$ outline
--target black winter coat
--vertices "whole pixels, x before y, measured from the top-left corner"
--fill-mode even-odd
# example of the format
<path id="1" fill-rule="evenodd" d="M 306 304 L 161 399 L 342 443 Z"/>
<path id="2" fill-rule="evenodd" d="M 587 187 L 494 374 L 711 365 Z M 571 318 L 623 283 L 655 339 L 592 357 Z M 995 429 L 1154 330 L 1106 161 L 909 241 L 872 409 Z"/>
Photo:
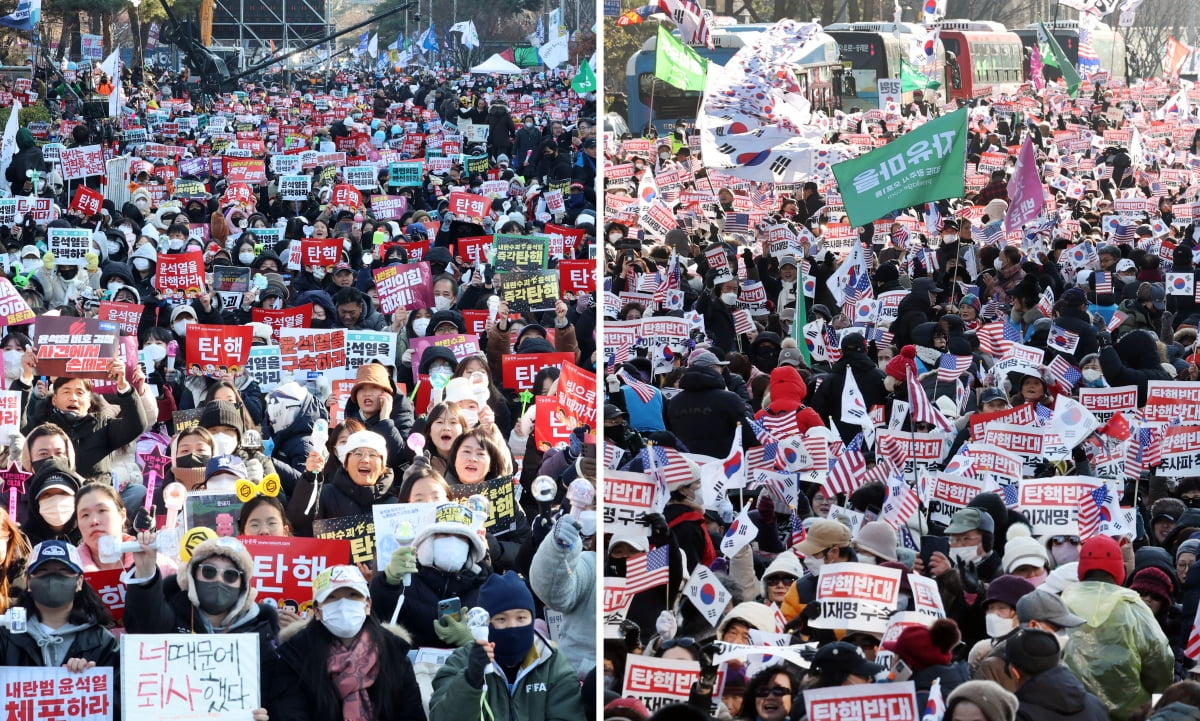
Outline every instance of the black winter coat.
<path id="1" fill-rule="evenodd" d="M 696 303 L 696 310 L 704 317 L 706 334 L 716 346 L 727 352 L 739 351 L 738 339 L 733 318 L 732 309 L 710 293 L 704 293 Z"/>
<path id="2" fill-rule="evenodd" d="M 852 372 L 867 408 L 887 404 L 887 393 L 884 383 L 885 374 L 878 367 L 866 354 L 852 351 L 846 353 L 835 363 L 831 372 L 825 376 L 813 394 L 809 405 L 823 418 L 833 418 L 836 424 L 843 441 L 849 443 L 861 429 L 857 426 L 841 423 L 841 397 L 848 373 Z"/>
<path id="3" fill-rule="evenodd" d="M 412 575 L 409 587 L 389 584 L 385 573 L 375 573 L 370 584 L 373 614 L 383 623 L 390 622 L 395 607 L 401 595 L 406 597 L 396 622 L 411 633 L 413 647 L 426 647 L 447 648 L 446 644 L 435 634 L 434 625 L 437 618 L 437 605 L 440 600 L 458 597 L 464 610 L 477 606 L 479 589 L 492 573 L 490 568 L 481 565 L 476 571 L 465 571 L 461 573 L 448 573 L 432 567 L 418 565 L 418 572 Z"/>
<path id="4" fill-rule="evenodd" d="M 1145 406 L 1148 390 L 1148 382 L 1152 380 L 1172 380 L 1160 364 L 1157 346 L 1157 337 L 1146 331 L 1132 331 L 1121 336 L 1117 343 L 1102 349 L 1100 353 L 1100 364 L 1106 380 L 1113 387 L 1136 385 L 1138 389 L 1138 407 Z"/>
<path id="5" fill-rule="evenodd" d="M 1099 351 L 1098 335 L 1096 329 L 1091 323 L 1090 315 L 1085 311 L 1075 308 L 1064 308 L 1059 316 L 1053 320 L 1055 324 L 1066 330 L 1079 335 L 1079 340 L 1076 350 L 1073 354 L 1063 354 L 1075 366 L 1080 366 L 1082 358 Z"/>
<path id="6" fill-rule="evenodd" d="M 30 392 L 22 433 L 26 435 L 43 422 L 51 422 L 61 427 L 71 439 L 75 450 L 76 462 L 75 471 L 85 479 L 113 485 L 111 475 L 111 452 L 135 440 L 150 427 L 152 420 L 147 418 L 144 409 L 131 387 L 126 393 L 106 396 L 112 403 L 98 403 L 99 396 L 93 393 L 90 411 L 81 419 L 71 420 L 53 408 L 49 397 L 40 399 Z"/>
<path id="7" fill-rule="evenodd" d="M 736 440 L 737 424 L 741 422 L 746 445 L 753 445 L 753 437 L 745 420 L 747 413 L 742 399 L 726 389 L 722 375 L 713 368 L 688 368 L 678 383 L 683 391 L 667 402 L 665 412 L 667 426 L 690 451 L 721 458 L 728 456 L 732 443 Z"/>
<path id="8" fill-rule="evenodd" d="M 1110 718 L 1106 708 L 1096 696 L 1088 692 L 1077 678 L 1062 664 L 1029 679 L 1016 693 L 1019 702 L 1017 717 L 1018 721 L 1106 721 Z"/>
<path id="9" fill-rule="evenodd" d="M 74 635 L 64 659 L 81 658 L 94 662 L 97 666 L 114 668 L 114 673 L 119 672 L 119 643 L 109 630 L 99 625 L 93 625 Z M 37 641 L 27 633 L 13 634 L 6 628 L 0 628 L 0 665 L 19 667 L 40 667 L 44 665 L 42 653 Z M 31 616 L 28 622 L 37 623 L 36 619 Z M 119 682 L 114 681 L 114 686 L 119 687 Z"/>
<path id="10" fill-rule="evenodd" d="M 391 469 L 386 469 L 378 483 L 371 487 L 359 486 L 352 481 L 344 468 L 339 468 L 332 481 L 323 485 L 321 490 L 319 504 L 315 509 L 315 519 L 327 519 L 372 514 L 372 506 L 378 504 L 396 504 L 398 500 L 395 494 L 398 489 L 393 487 L 395 477 Z M 307 494 L 301 493 L 303 503 L 307 504 Z"/>

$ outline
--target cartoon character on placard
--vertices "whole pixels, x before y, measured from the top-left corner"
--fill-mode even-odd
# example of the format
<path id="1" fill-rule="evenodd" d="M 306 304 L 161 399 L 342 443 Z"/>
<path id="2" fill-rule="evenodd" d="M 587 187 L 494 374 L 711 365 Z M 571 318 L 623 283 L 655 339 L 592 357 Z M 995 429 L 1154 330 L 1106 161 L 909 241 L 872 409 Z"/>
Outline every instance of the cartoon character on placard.
<path id="1" fill-rule="evenodd" d="M 312 600 L 301 603 L 299 607 L 300 611 L 299 615 L 305 619 L 309 618 L 314 604 Z"/>
<path id="2" fill-rule="evenodd" d="M 219 537 L 231 537 L 235 535 L 234 519 L 232 515 L 228 513 L 221 513 L 216 516 L 216 532 Z"/>

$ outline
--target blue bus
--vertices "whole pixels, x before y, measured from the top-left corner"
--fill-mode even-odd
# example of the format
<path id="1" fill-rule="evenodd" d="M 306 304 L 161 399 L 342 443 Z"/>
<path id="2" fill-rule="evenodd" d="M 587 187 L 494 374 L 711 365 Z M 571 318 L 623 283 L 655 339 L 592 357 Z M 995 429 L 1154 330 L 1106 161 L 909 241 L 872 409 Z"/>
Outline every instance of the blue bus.
<path id="1" fill-rule="evenodd" d="M 641 135 L 652 120 L 657 133 L 661 133 L 679 119 L 692 120 L 697 116 L 703 96 L 703 92 L 679 90 L 657 78 L 655 72 L 657 37 L 650 37 L 627 63 L 628 127 L 636 135 Z M 819 44 L 796 65 L 796 77 L 814 108 L 842 108 L 842 71 L 837 43 L 829 35 L 821 33 Z M 743 47 L 773 24 L 746 24 L 714 27 L 711 32 L 714 48 L 694 47 L 698 54 L 709 61 L 709 73 L 718 72 Z"/>

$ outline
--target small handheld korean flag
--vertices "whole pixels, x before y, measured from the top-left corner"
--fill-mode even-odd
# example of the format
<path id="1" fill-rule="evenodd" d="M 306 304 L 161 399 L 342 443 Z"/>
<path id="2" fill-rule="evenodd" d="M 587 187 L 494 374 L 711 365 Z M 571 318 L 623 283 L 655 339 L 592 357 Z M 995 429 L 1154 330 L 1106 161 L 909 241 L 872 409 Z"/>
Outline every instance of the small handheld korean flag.
<path id="1" fill-rule="evenodd" d="M 730 599 L 729 593 L 716 578 L 710 569 L 702 564 L 698 564 L 692 571 L 685 591 L 685 595 L 701 613 L 711 626 L 716 627 Z"/>
<path id="2" fill-rule="evenodd" d="M 758 529 L 749 515 L 750 509 L 748 504 L 743 506 L 742 511 L 730 526 L 721 542 L 720 547 L 721 552 L 731 559 L 758 536 Z"/>

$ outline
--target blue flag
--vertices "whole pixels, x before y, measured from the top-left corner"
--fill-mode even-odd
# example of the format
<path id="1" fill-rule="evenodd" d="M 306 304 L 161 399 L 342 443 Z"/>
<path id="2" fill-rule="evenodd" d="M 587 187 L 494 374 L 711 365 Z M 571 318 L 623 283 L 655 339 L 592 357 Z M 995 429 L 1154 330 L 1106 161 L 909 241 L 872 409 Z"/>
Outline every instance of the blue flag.
<path id="1" fill-rule="evenodd" d="M 420 45 L 422 49 L 434 52 L 438 51 L 439 45 L 436 34 L 435 25 L 431 24 L 430 28 L 426 30 L 422 36 Z"/>
<path id="2" fill-rule="evenodd" d="M 20 0 L 14 12 L 8 15 L 0 17 L 0 25 L 22 31 L 33 31 L 40 20 L 41 10 L 41 0 Z"/>

